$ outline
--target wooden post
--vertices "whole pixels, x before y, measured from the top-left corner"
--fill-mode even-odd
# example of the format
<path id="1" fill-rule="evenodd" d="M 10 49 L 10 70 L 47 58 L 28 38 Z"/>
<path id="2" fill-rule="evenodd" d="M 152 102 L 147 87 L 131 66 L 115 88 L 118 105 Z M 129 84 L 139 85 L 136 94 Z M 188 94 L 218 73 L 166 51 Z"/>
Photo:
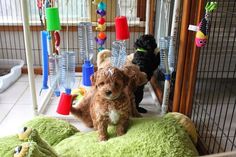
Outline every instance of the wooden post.
<path id="1" fill-rule="evenodd" d="M 190 67 L 190 71 L 188 87 L 189 89 L 186 98 L 186 104 L 185 115 L 191 116 L 192 109 L 193 97 L 195 89 L 196 80 L 197 76 L 196 77 L 198 68 L 200 53 L 200 49 L 195 46 L 195 43 L 192 50 L 192 61 Z M 204 0 L 199 0 L 197 11 L 196 23 L 197 25 L 200 21 L 204 12 Z"/>
<path id="2" fill-rule="evenodd" d="M 188 29 L 189 24 L 192 24 L 197 25 L 201 19 L 202 16 L 201 16 L 204 11 L 204 0 L 195 1 L 193 0 L 184 0 L 183 3 L 183 11 L 181 28 L 180 37 L 180 43 L 178 59 L 176 81 L 174 94 L 173 109 L 174 112 L 180 112 L 186 115 L 190 116 L 191 114 L 193 97 L 195 89 L 196 78 L 199 59 L 200 55 L 199 52 L 199 48 L 196 47 L 194 41 L 195 36 L 195 32 L 190 32 Z"/>
<path id="3" fill-rule="evenodd" d="M 156 1 L 154 0 L 150 0 L 150 5 L 151 3 L 150 7 L 150 11 L 149 26 L 149 32 L 150 34 L 154 34 L 154 25 L 155 17 L 155 13 L 156 7 L 155 9 L 156 5 Z"/>
<path id="4" fill-rule="evenodd" d="M 195 36 L 195 32 L 191 31 L 188 30 L 187 46 L 186 49 L 185 63 L 184 68 L 183 81 L 181 94 L 180 101 L 179 107 L 180 105 L 180 111 L 181 113 L 185 113 L 186 105 L 186 99 L 188 91 L 189 81 L 189 76 L 190 78 L 189 72 L 190 74 L 190 67 L 192 60 L 192 51 L 195 46 L 194 41 Z M 195 17 L 196 11 L 197 1 L 192 1 L 191 8 L 191 10 L 189 14 L 190 18 L 189 20 L 189 24 L 195 24 Z"/>
<path id="5" fill-rule="evenodd" d="M 177 67 L 176 72 L 176 79 L 174 92 L 173 107 L 173 112 L 179 112 L 179 109 L 181 94 L 182 87 L 185 61 L 186 51 L 188 35 L 188 26 L 189 24 L 191 4 L 192 0 L 184 0 L 183 3 L 183 9 L 181 26 L 180 35 L 180 43 L 178 57 Z"/>

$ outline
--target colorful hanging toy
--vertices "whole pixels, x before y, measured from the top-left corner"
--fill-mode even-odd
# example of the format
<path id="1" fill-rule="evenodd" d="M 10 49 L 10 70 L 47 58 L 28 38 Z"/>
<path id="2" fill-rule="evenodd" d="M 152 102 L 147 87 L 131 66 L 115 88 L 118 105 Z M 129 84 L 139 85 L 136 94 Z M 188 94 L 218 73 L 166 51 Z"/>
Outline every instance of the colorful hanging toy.
<path id="1" fill-rule="evenodd" d="M 206 45 L 208 37 L 209 27 L 209 13 L 213 11 L 217 8 L 217 2 L 207 2 L 206 6 L 205 7 L 205 15 L 203 19 L 201 21 L 198 26 L 198 28 L 195 39 L 195 43 L 197 47 L 202 47 Z"/>
<path id="2" fill-rule="evenodd" d="M 96 12 L 99 16 L 100 14 L 100 19 L 99 17 L 97 21 L 98 23 L 98 24 L 96 28 L 97 32 L 98 30 L 99 32 L 97 37 L 95 37 L 95 40 L 100 47 L 98 48 L 98 52 L 102 51 L 104 49 L 103 45 L 104 45 L 107 38 L 105 33 L 104 32 L 106 29 L 106 23 L 105 25 L 106 19 L 104 17 L 106 14 L 106 5 L 103 1 L 99 0 L 94 0 L 92 3 L 95 5 L 97 5 L 97 9 L 98 8 Z"/>
<path id="3" fill-rule="evenodd" d="M 71 103 L 72 99 L 71 93 L 71 89 L 75 80 L 75 52 L 69 52 L 67 47 L 67 52 L 60 52 L 60 40 L 61 42 L 59 31 L 61 27 L 58 8 L 54 6 L 56 0 L 37 0 L 37 5 L 39 12 L 39 16 L 41 23 L 42 28 L 41 35 L 42 54 L 43 74 L 43 82 L 42 89 L 47 89 L 48 87 L 47 83 L 48 79 L 48 73 L 50 82 L 49 86 L 54 92 L 55 96 L 61 96 L 57 109 L 57 113 L 65 115 L 68 115 L 70 112 Z M 65 92 L 61 94 L 62 87 L 64 88 Z M 46 28 L 46 30 L 42 29 Z"/>
<path id="4" fill-rule="evenodd" d="M 75 52 L 73 51 L 69 51 L 69 47 L 68 42 L 69 44 L 68 31 L 68 22 L 67 25 L 67 50 L 63 52 L 60 53 L 61 63 L 59 63 L 59 70 L 60 86 L 62 86 L 64 88 L 65 92 L 61 94 L 60 100 L 57 109 L 57 113 L 64 115 L 69 115 L 71 106 L 72 100 L 71 90 L 75 82 Z M 60 50 L 58 46 L 59 43 L 60 45 L 60 39 L 57 33 L 57 31 L 54 32 L 55 43 L 55 47 L 56 51 L 59 51 Z M 68 0 L 67 0 L 66 4 L 67 8 L 67 19 L 68 17 Z"/>
<path id="5" fill-rule="evenodd" d="M 127 18 L 124 16 L 120 16 L 122 15 L 115 17 L 115 23 L 116 39 L 117 40 L 112 43 L 112 47 L 111 62 L 112 66 L 119 68 L 122 68 L 126 61 L 126 55 L 127 57 L 126 49 L 126 45 L 125 40 L 129 39 L 130 35 L 129 29 L 128 26 Z M 118 3 L 120 10 L 119 12 L 121 13 L 121 9 L 120 0 L 118 2 Z"/>

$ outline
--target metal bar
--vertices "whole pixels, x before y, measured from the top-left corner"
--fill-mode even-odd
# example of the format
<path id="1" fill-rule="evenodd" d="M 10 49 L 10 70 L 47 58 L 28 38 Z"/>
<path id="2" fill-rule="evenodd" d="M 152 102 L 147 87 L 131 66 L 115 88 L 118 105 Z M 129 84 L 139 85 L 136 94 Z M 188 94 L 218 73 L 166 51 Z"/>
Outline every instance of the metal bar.
<path id="1" fill-rule="evenodd" d="M 212 51 L 214 43 L 213 42 L 213 38 L 214 40 L 215 33 L 213 33 L 213 35 L 210 41 L 207 46 L 207 49 L 203 49 L 206 50 L 202 53 L 208 53 L 210 50 L 210 56 L 214 55 L 214 52 Z M 208 72 L 206 77 L 207 79 L 206 78 L 206 82 L 208 85 L 208 86 L 210 90 L 212 86 L 212 82 L 214 82 L 209 80 L 214 76 L 209 77 L 210 73 Z M 210 69 L 211 64 L 206 64 L 207 62 L 207 57 L 202 57 L 205 58 L 204 62 L 203 62 L 205 66 L 203 66 L 205 67 L 200 69 Z M 209 93 L 207 99 L 207 104 L 206 102 L 207 110 L 209 106 L 210 106 L 210 110 L 212 110 L 212 106 L 213 105 L 209 105 L 209 100 L 211 93 Z M 211 32 L 215 32 L 215 27 L 213 27 L 213 30 L 209 32 L 209 39 L 211 36 Z M 207 85 L 204 85 L 205 89 L 202 95 L 205 93 L 207 93 Z M 206 115 L 206 114 L 205 114 L 203 122 L 205 125 Z M 205 95 L 202 102 L 205 103 L 206 96 Z M 213 57 L 210 57 L 209 62 L 211 63 Z M 212 14 L 210 21 L 214 20 L 213 19 L 213 16 Z M 215 19 L 214 26 L 216 25 L 216 21 Z M 202 97 L 198 98 L 201 100 L 202 100 Z M 208 124 L 206 129 L 207 131 L 208 129 Z M 205 74 L 204 73 L 203 71 L 203 78 Z M 213 60 L 215 65 L 215 61 L 217 60 Z M 206 68 L 206 65 L 208 65 L 208 68 Z M 204 130 L 205 129 L 202 129 L 202 133 Z M 206 143 L 206 139 L 205 137 L 205 141 Z M 203 88 L 203 87 L 204 86 L 200 87 Z M 200 117 L 202 117 L 201 115 Z M 209 121 L 208 122 L 209 124 Z"/>
<path id="2" fill-rule="evenodd" d="M 222 39 L 224 39 L 225 35 L 225 28 L 227 21 L 228 14 L 226 14 L 226 18 L 224 18 L 224 26 L 223 24 L 224 28 L 223 35 Z M 223 74 L 220 79 L 220 85 L 219 90 L 220 88 L 223 93 L 223 95 L 226 95 L 225 94 L 225 89 L 227 88 L 225 88 L 226 86 L 223 87 L 224 89 L 223 91 L 221 87 L 222 87 L 222 86 Z M 222 112 L 223 106 L 223 104 L 221 104 L 220 107 L 220 111 L 218 121 L 218 125 L 220 124 Z M 223 49 L 223 42 L 221 41 L 220 47 L 220 51 L 224 50 Z M 223 66 L 225 66 L 226 55 L 225 53 L 223 60 Z M 217 96 L 216 102 L 219 102 L 220 93 L 222 92 L 219 92 Z M 216 141 L 216 138 L 218 134 L 218 127 L 216 131 L 216 137 L 215 135 L 214 141 Z M 215 147 L 215 142 L 213 145 L 213 152 Z M 228 4 L 227 6 L 227 10 L 229 7 L 229 2 L 226 4 Z M 219 65 L 221 64 L 218 64 L 217 69 L 219 69 Z M 223 97 L 223 101 L 224 100 L 224 96 Z M 218 72 L 217 73 L 218 75 Z"/>
<path id="3" fill-rule="evenodd" d="M 150 18 L 149 20 L 150 14 L 150 0 L 146 0 L 146 14 L 145 27 L 145 34 L 149 34 L 149 26 L 150 28 L 149 23 Z"/>
<path id="4" fill-rule="evenodd" d="M 236 128 L 233 136 L 234 138 L 233 139 L 233 143 L 235 143 L 236 135 Z M 231 147 L 231 150 L 233 150 L 233 144 Z M 236 105 L 236 99 L 234 105 L 235 107 Z M 235 68 L 236 70 L 236 66 L 235 64 Z"/>
<path id="5" fill-rule="evenodd" d="M 224 130 L 226 122 L 227 115 L 228 111 L 229 103 L 231 97 L 232 91 L 232 86 L 231 84 L 228 97 L 228 101 L 226 109 L 225 116 L 223 120 L 224 120 L 223 125 L 223 130 Z M 230 67 L 233 55 L 233 51 L 231 51 L 229 65 L 229 69 Z M 232 24 L 233 20 L 231 19 L 233 19 L 233 15 L 231 14 L 230 24 L 229 27 L 232 28 Z M 221 105 L 223 106 L 225 96 L 226 92 L 224 92 L 224 94 Z M 226 48 L 228 51 L 229 45 L 228 47 L 229 42 L 227 42 L 226 44 Z M 227 41 L 229 41 L 230 34 L 230 30 L 228 33 L 228 36 Z M 223 133 L 222 135 L 221 133 L 220 143 L 221 145 L 222 139 Z M 229 77 L 229 73 L 228 71 L 227 78 Z M 227 87 L 227 83 L 226 82 L 225 88 Z M 235 2 L 234 4 L 233 8 L 235 6 Z M 223 72 L 222 75 L 221 77 L 223 77 Z M 226 53 L 225 57 L 226 59 L 226 55 L 227 55 Z M 232 83 L 233 85 L 233 82 Z M 226 149 L 226 146 L 225 147 Z M 219 152 L 219 149 L 218 150 Z"/>
<path id="6" fill-rule="evenodd" d="M 39 110 L 39 114 L 44 114 L 47 106 L 48 106 L 49 102 L 50 102 L 50 98 L 53 96 L 54 90 L 51 88 L 49 88 L 45 96 L 44 97 L 44 98 L 41 105 L 40 106 Z"/>
<path id="7" fill-rule="evenodd" d="M 213 65 L 213 68 L 219 69 L 219 63 L 217 64 L 216 61 L 216 54 L 215 57 Z M 210 112 L 213 113 L 213 121 L 215 121 L 217 111 L 218 107 L 216 107 L 214 111 L 215 112 Z M 213 89 L 213 91 L 216 91 L 216 84 L 217 80 L 215 78 Z M 219 45 L 219 39 L 220 37 L 218 32 L 217 38 L 217 42 L 216 44 L 218 48 Z M 213 95 L 211 101 L 212 103 L 215 96 L 215 93 L 217 92 L 213 92 Z M 219 28 L 221 28 L 223 23 L 222 21 L 219 26 Z M 213 129 L 213 125 L 210 130 L 212 132 L 209 134 L 212 134 Z M 222 13 L 220 16 L 220 20 L 222 20 Z M 211 140 L 210 138 L 208 146 L 209 144 L 210 146 Z M 223 4 L 221 8 L 223 11 Z M 219 11 L 220 9 L 218 8 L 217 10 Z M 217 65 L 217 68 L 215 65 L 216 63 Z M 219 73 L 217 72 L 216 72 L 217 74 Z M 222 55 L 221 53 L 220 56 Z M 213 72 L 212 75 L 213 77 Z"/>
<path id="8" fill-rule="evenodd" d="M 232 157 L 236 156 L 236 151 L 231 151 L 233 152 L 227 152 L 216 154 L 209 155 L 203 156 L 201 157 Z"/>
<path id="9" fill-rule="evenodd" d="M 21 6 L 23 21 L 24 35 L 26 51 L 27 64 L 28 72 L 29 83 L 32 99 L 34 114 L 35 116 L 38 115 L 38 109 L 36 93 L 35 82 L 34 78 L 33 63 L 32 53 L 31 40 L 32 40 L 30 36 L 29 19 L 28 8 L 27 3 L 28 5 L 27 0 L 21 0 Z"/>
<path id="10" fill-rule="evenodd" d="M 233 120 L 235 110 L 236 106 L 236 103 L 235 103 L 233 107 L 232 114 L 230 121 L 230 124 L 227 136 L 228 138 L 231 131 L 232 120 Z M 233 75 L 235 78 L 236 71 L 235 73 L 236 69 L 236 64 L 234 70 L 234 75 Z M 225 150 L 227 145 L 228 139 L 227 137 L 225 148 Z M 234 39 L 233 48 L 232 46 L 232 50 L 233 52 L 235 41 Z M 233 85 L 233 80 L 231 83 L 231 90 Z M 235 101 L 236 102 L 236 98 Z"/>

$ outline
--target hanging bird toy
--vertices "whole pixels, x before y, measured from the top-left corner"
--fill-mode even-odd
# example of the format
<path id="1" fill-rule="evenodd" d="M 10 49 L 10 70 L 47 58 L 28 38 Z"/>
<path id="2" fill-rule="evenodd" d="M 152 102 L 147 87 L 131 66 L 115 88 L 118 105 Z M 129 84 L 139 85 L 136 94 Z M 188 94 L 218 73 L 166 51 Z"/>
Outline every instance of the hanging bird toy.
<path id="1" fill-rule="evenodd" d="M 205 7 L 205 15 L 203 19 L 201 21 L 198 26 L 198 28 L 195 39 L 195 43 L 197 47 L 202 47 L 206 45 L 208 37 L 209 27 L 209 13 L 213 11 L 217 8 L 217 2 L 208 2 Z"/>

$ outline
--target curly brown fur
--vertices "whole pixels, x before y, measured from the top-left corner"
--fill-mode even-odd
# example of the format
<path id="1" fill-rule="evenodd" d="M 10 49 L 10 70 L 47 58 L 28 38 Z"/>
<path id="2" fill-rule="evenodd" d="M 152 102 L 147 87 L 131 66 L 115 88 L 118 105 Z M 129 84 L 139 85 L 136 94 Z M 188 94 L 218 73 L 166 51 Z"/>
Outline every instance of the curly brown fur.
<path id="1" fill-rule="evenodd" d="M 130 102 L 127 93 L 124 92 L 125 87 L 127 86 L 128 78 L 122 71 L 116 68 L 112 67 L 107 67 L 99 70 L 93 75 L 92 81 L 95 86 L 96 90 L 93 99 L 93 103 L 90 104 L 90 112 L 94 127 L 98 130 L 99 136 L 99 141 L 108 140 L 107 132 L 107 128 L 109 124 L 115 124 L 117 127 L 116 131 L 118 136 L 123 135 L 126 131 L 128 125 L 130 114 Z"/>
<path id="2" fill-rule="evenodd" d="M 127 92 L 129 96 L 132 109 L 132 116 L 137 117 L 141 117 L 141 116 L 137 110 L 136 107 L 134 91 L 136 91 L 137 87 L 141 86 L 147 83 L 147 77 L 145 73 L 140 71 L 138 67 L 139 66 L 133 65 L 128 65 L 123 68 L 124 73 L 129 77 L 129 80 L 127 88 Z"/>
<path id="3" fill-rule="evenodd" d="M 91 90 L 87 92 L 87 93 L 82 99 L 79 103 L 74 106 L 71 106 L 71 113 L 79 119 L 88 127 L 93 128 L 93 123 L 90 113 L 90 104 L 92 103 L 92 99 L 96 91 L 95 88 L 92 88 Z"/>
<path id="4" fill-rule="evenodd" d="M 127 56 L 125 65 L 124 66 L 122 69 L 127 75 L 130 79 L 129 80 L 127 92 L 129 93 L 131 105 L 133 109 L 132 116 L 136 117 L 140 117 L 141 115 L 138 113 L 137 108 L 138 108 L 137 101 L 139 105 L 140 100 L 142 100 L 143 94 L 144 93 L 141 93 L 140 97 L 141 99 L 137 98 L 138 96 L 136 93 L 140 91 L 140 86 L 141 87 L 145 87 L 143 86 L 148 82 L 146 73 L 140 71 L 139 66 L 132 63 L 132 62 L 134 55 L 135 54 L 131 54 Z M 111 66 L 110 60 L 111 52 L 111 51 L 106 49 L 100 52 L 99 53 L 97 57 L 97 63 L 98 69 L 106 67 Z M 141 90 L 142 91 L 143 91 L 143 89 Z"/>

